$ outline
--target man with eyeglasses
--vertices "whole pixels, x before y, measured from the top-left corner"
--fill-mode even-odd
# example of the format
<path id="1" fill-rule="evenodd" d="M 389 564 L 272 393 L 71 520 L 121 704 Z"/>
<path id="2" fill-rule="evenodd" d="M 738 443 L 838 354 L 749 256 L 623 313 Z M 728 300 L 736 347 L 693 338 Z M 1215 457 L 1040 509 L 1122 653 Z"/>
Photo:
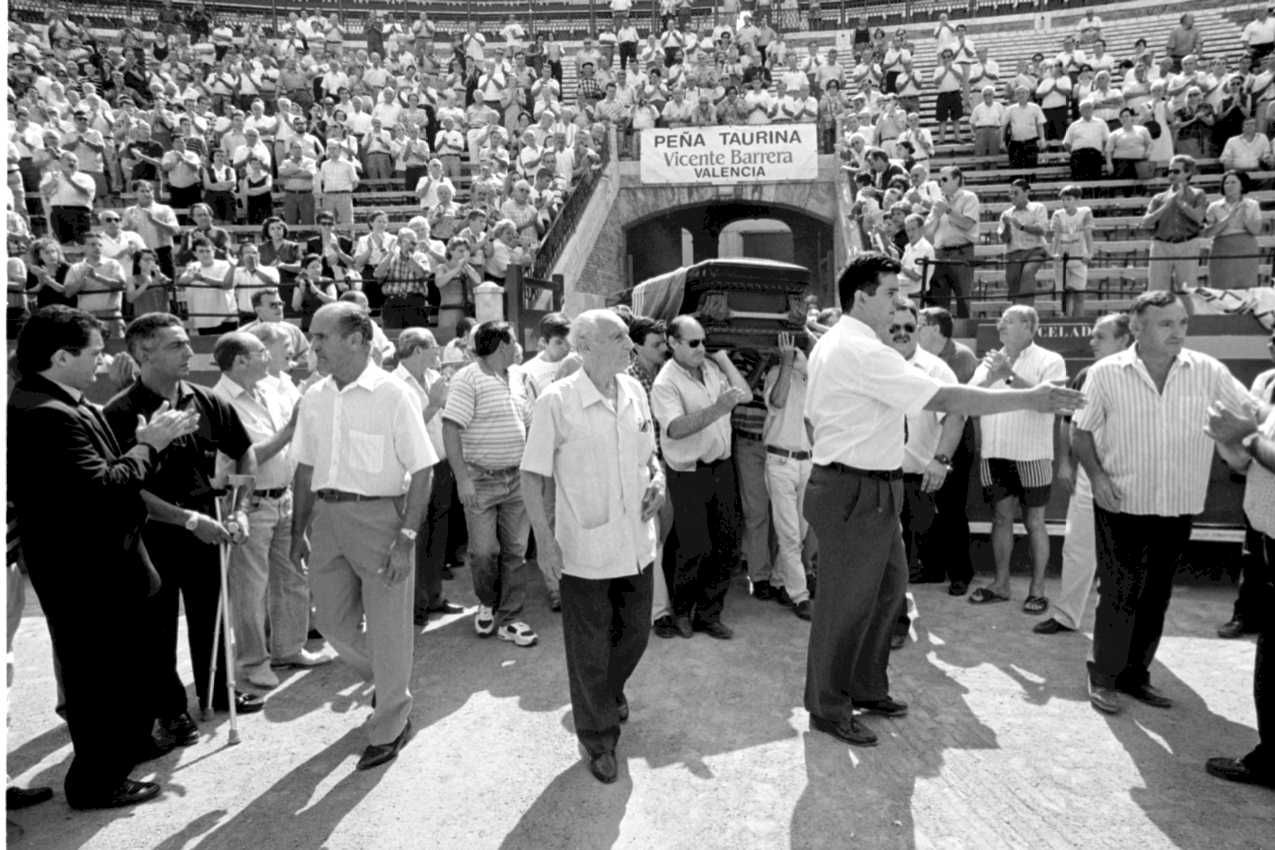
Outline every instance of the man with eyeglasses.
<path id="1" fill-rule="evenodd" d="M 1196 287 L 1199 275 L 1199 239 L 1208 205 L 1207 193 L 1190 185 L 1196 171 L 1196 161 L 1188 155 L 1176 155 L 1170 160 L 1168 173 L 1169 187 L 1152 197 L 1141 223 L 1152 235 L 1148 268 L 1148 290 L 1164 290 L 1183 294 L 1183 304 L 1190 308 L 1184 292 L 1187 287 Z"/>
<path id="2" fill-rule="evenodd" d="M 99 218 L 103 230 L 99 233 L 102 256 L 118 261 L 123 267 L 126 273 L 132 274 L 135 266 L 134 262 L 136 255 L 147 248 L 141 236 L 134 231 L 122 229 L 120 214 L 112 209 L 101 213 Z"/>
<path id="3" fill-rule="evenodd" d="M 956 313 L 959 318 L 968 318 L 970 314 L 969 297 L 972 289 L 974 248 L 979 236 L 980 201 L 972 191 L 964 188 L 963 173 L 959 167 L 949 166 L 940 171 L 940 187 L 943 197 L 932 205 L 926 223 L 925 234 L 934 246 L 937 264 L 931 279 L 928 302 L 946 307 L 956 298 Z"/>
<path id="4" fill-rule="evenodd" d="M 663 366 L 651 386 L 651 408 L 661 430 L 661 447 L 667 467 L 670 496 L 675 506 L 674 525 L 678 542 L 670 591 L 676 629 L 683 638 L 691 638 L 696 629 L 722 640 L 731 638 L 734 632 L 720 620 L 737 554 L 736 478 L 732 461 L 730 411 L 753 396 L 748 384 L 722 349 L 708 355 L 704 328 L 691 316 L 678 316 L 667 325 L 672 357 Z"/>
<path id="5" fill-rule="evenodd" d="M 284 301 L 277 289 L 256 288 L 251 294 L 250 302 L 255 318 L 239 329 L 244 332 L 255 333 L 258 327 L 269 325 L 286 333 L 290 340 L 292 353 L 291 360 L 285 367 L 291 369 L 293 362 L 304 363 L 309 352 L 309 344 L 305 334 L 297 325 L 284 320 Z"/>

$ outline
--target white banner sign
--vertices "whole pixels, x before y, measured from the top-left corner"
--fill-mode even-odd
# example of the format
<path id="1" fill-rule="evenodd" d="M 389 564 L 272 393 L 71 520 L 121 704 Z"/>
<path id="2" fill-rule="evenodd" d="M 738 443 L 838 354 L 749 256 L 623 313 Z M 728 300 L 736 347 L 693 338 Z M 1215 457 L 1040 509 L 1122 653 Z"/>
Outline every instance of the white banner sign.
<path id="1" fill-rule="evenodd" d="M 817 130 L 815 124 L 776 124 L 691 127 L 672 129 L 646 129 L 641 132 L 640 177 L 643 184 L 733 184 L 741 182 L 784 182 L 815 181 L 818 173 Z"/>

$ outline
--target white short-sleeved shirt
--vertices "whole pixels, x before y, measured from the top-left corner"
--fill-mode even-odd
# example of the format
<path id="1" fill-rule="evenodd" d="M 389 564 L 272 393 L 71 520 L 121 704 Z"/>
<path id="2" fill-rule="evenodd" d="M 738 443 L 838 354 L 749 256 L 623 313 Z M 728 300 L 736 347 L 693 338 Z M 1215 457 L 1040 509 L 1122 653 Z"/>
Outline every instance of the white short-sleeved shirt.
<path id="1" fill-rule="evenodd" d="M 1203 510 L 1215 444 L 1205 432 L 1208 407 L 1218 400 L 1239 411 L 1251 403 L 1251 396 L 1222 363 L 1207 354 L 1184 348 L 1170 368 L 1163 392 L 1159 391 L 1137 352 L 1137 344 L 1090 366 L 1083 390 L 1088 403 L 1073 416 L 1073 426 L 1092 433 L 1099 463 L 1122 495 L 1119 512 L 1138 515 L 1175 516 L 1200 514 Z"/>
<path id="2" fill-rule="evenodd" d="M 771 395 L 780 375 L 781 367 L 775 365 L 767 372 L 763 388 L 767 412 L 763 430 L 765 445 L 792 451 L 809 451 L 811 447 L 804 420 L 804 408 L 808 379 L 805 369 L 792 368 L 788 393 L 783 407 L 775 407 L 771 401 Z"/>
<path id="3" fill-rule="evenodd" d="M 428 405 L 428 395 L 436 382 L 443 380 L 441 373 L 432 369 L 426 369 L 424 377 L 425 381 L 424 385 L 418 380 L 400 363 L 392 374 L 408 385 L 413 391 L 421 405 L 423 411 Z M 438 411 L 431 419 L 426 422 L 426 429 L 436 453 L 440 461 L 446 458 L 443 436 L 441 411 Z"/>
<path id="4" fill-rule="evenodd" d="M 607 579 L 634 575 L 655 560 L 656 548 L 655 518 L 642 520 L 642 500 L 650 481 L 650 462 L 655 453 L 655 428 L 642 385 L 629 375 L 617 374 L 617 396 L 615 402 L 603 396 L 583 369 L 549 386 L 537 400 L 521 463 L 523 470 L 555 479 L 554 535 L 562 552 L 564 574 L 589 579 Z"/>
<path id="5" fill-rule="evenodd" d="M 904 453 L 903 469 L 905 473 L 922 474 L 937 452 L 941 436 L 943 415 L 938 412 L 924 409 L 906 414 L 907 434 Z M 918 346 L 912 356 L 907 362 L 913 367 L 943 384 L 959 384 L 955 374 L 943 360 Z"/>
<path id="6" fill-rule="evenodd" d="M 908 364 L 898 352 L 883 343 L 869 326 L 853 316 L 845 315 L 815 344 L 809 359 L 805 417 L 814 426 L 814 463 L 821 465 L 839 463 L 861 469 L 890 471 L 903 467 L 905 414 L 922 410 L 942 386 L 938 381 Z"/>
<path id="7" fill-rule="evenodd" d="M 223 374 L 211 391 L 232 406 L 254 445 L 263 443 L 271 439 L 288 424 L 292 409 L 280 382 L 262 380 L 251 392 Z M 291 484 L 295 468 L 286 447 L 257 466 L 254 482 L 255 489 L 264 490 L 283 488 Z M 233 460 L 218 454 L 217 467 L 219 471 L 224 467 L 228 473 Z"/>
<path id="8" fill-rule="evenodd" d="M 722 416 L 698 432 L 679 439 L 671 438 L 667 432 L 669 424 L 684 415 L 697 412 L 711 406 L 729 385 L 727 378 L 715 362 L 706 359 L 702 368 L 703 381 L 697 380 L 688 370 L 670 358 L 660 370 L 652 385 L 650 400 L 651 408 L 661 430 L 661 447 L 664 459 L 670 468 L 680 471 L 692 471 L 698 462 L 714 462 L 730 456 L 731 448 L 730 416 Z"/>
<path id="9" fill-rule="evenodd" d="M 1029 411 L 1016 411 L 980 417 L 978 421 L 981 433 L 981 453 L 983 457 L 1023 461 L 1040 460 L 1054 457 L 1054 414 Z M 1066 380 L 1066 365 L 1061 355 L 1033 343 L 1022 351 L 1012 365 L 1013 371 L 1031 386 L 1046 382 L 1061 382 Z M 981 386 L 988 375 L 987 367 L 980 363 L 970 381 L 972 386 Z"/>
<path id="10" fill-rule="evenodd" d="M 290 452 L 292 462 L 313 467 L 312 490 L 332 489 L 372 496 L 400 496 L 407 491 L 411 475 L 433 466 L 439 461 L 425 428 L 421 406 L 409 388 L 370 362 L 357 379 L 339 390 L 331 376 L 325 376 L 304 393 Z"/>

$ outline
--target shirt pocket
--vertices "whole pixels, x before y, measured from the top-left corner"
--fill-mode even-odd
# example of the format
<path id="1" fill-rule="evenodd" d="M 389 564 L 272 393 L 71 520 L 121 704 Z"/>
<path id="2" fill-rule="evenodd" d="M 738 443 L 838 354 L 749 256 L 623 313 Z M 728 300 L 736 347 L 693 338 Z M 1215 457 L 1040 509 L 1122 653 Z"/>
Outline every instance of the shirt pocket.
<path id="1" fill-rule="evenodd" d="M 379 474 L 382 470 L 384 459 L 384 450 L 385 436 L 352 430 L 348 434 L 348 460 L 351 468 L 372 474 Z"/>
<path id="2" fill-rule="evenodd" d="M 610 504 L 612 495 L 609 491 L 609 482 L 612 476 L 608 474 L 607 463 L 615 464 L 615 457 L 607 458 L 606 441 L 595 437 L 584 437 L 577 439 L 569 439 L 562 444 L 559 451 L 569 456 L 573 469 L 590 470 L 589 474 L 561 475 L 557 477 L 558 493 L 566 504 L 558 508 L 558 516 L 570 522 L 579 530 L 600 529 L 606 525 L 610 516 Z M 569 513 L 570 519 L 563 517 L 564 510 Z"/>

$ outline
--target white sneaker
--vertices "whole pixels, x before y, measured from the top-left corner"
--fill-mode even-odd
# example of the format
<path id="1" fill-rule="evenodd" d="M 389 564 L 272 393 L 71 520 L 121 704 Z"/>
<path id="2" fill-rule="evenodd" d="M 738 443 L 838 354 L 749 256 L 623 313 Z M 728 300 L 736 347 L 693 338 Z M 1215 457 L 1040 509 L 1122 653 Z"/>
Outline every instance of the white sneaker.
<path id="1" fill-rule="evenodd" d="M 500 639 L 512 642 L 521 647 L 528 647 L 537 643 L 538 637 L 528 624 L 521 622 L 513 622 L 500 627 L 497 633 Z"/>
<path id="2" fill-rule="evenodd" d="M 480 605 L 474 621 L 474 627 L 477 634 L 484 637 L 489 636 L 495 631 L 494 610 L 490 607 Z"/>
<path id="3" fill-rule="evenodd" d="M 303 649 L 292 655 L 285 658 L 272 661 L 271 665 L 277 667 L 294 668 L 308 668 L 318 666 L 332 662 L 336 657 L 335 652 L 329 647 L 325 646 L 322 650 L 315 652 Z"/>
<path id="4" fill-rule="evenodd" d="M 279 686 L 279 680 L 277 676 L 270 668 L 269 662 L 260 665 L 248 671 L 244 678 L 248 683 L 256 687 L 269 690 Z"/>

